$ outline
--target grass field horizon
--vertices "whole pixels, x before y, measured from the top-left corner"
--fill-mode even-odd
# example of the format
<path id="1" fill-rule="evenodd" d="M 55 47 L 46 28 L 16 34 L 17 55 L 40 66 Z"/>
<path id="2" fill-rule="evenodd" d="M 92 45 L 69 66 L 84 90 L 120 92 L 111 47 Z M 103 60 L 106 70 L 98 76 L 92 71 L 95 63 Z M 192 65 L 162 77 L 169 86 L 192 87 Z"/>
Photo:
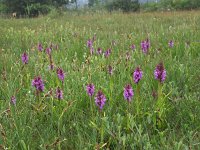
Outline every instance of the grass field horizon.
<path id="1" fill-rule="evenodd" d="M 0 149 L 155 149 L 200 149 L 200 53 L 200 11 L 185 11 L 181 12 L 172 12 L 134 13 L 124 14 L 119 12 L 86 14 L 74 13 L 61 15 L 51 14 L 43 17 L 28 19 L 0 19 L 0 129 Z"/>

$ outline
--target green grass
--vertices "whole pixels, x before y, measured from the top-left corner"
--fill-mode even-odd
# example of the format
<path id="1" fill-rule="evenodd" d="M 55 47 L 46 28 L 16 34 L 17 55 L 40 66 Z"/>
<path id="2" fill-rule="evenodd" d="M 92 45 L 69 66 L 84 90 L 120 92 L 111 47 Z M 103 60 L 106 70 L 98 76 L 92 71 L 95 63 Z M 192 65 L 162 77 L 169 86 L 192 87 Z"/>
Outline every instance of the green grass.
<path id="1" fill-rule="evenodd" d="M 154 149 L 200 149 L 200 68 L 200 20 L 199 11 L 181 12 L 126 14 L 117 13 L 109 14 L 105 13 L 101 14 L 66 14 L 62 16 L 50 16 L 31 19 L 0 19 L 0 71 L 1 75 L 0 82 L 0 149 L 96 149 Z M 95 83 L 95 96 L 99 89 L 105 94 L 107 100 L 101 114 L 95 104 L 93 96 L 91 101 L 84 87 L 89 83 Z M 152 97 L 152 91 L 159 91 L 158 81 L 154 79 L 154 69 L 161 60 L 164 64 L 167 74 L 166 80 L 162 85 L 162 94 L 157 100 Z M 95 51 L 100 46 L 104 51 L 110 47 L 113 53 L 107 58 L 95 54 L 91 56 L 86 44 L 88 39 L 92 38 L 95 34 L 97 38 L 94 44 Z M 40 41 L 45 49 L 52 43 L 59 46 L 58 50 L 52 49 L 52 57 L 55 67 L 53 71 L 49 70 L 49 60 L 45 51 L 40 53 L 36 47 Z M 55 90 L 58 86 L 63 87 L 56 73 L 56 67 L 60 67 L 65 71 L 66 75 L 63 86 L 64 100 L 55 99 Z M 35 89 L 31 85 L 33 78 L 40 75 L 45 83 L 45 90 L 38 98 L 35 94 Z M 143 79 L 139 82 L 140 90 L 140 95 L 137 91 L 137 85 L 133 82 L 132 73 L 138 65 L 143 71 Z M 129 106 L 123 95 L 124 86 L 128 83 L 132 85 L 135 94 Z M 151 47 L 147 55 L 143 54 L 140 47 L 140 42 L 147 38 L 151 39 Z M 26 51 L 30 57 L 27 65 L 23 65 L 21 61 L 21 54 Z M 110 64 L 114 68 L 113 75 L 109 75 L 107 69 Z M 17 98 L 16 106 L 10 103 L 10 99 L 13 95 Z M 174 40 L 174 48 L 168 47 L 168 40 Z M 140 111 L 136 113 L 137 98 L 140 102 Z M 54 90 L 52 96 L 44 97 L 50 89 Z M 160 100 L 164 100 L 164 106 L 160 107 L 156 106 Z M 131 44 L 135 44 L 137 48 L 134 52 L 130 49 Z M 158 118 L 158 108 L 165 113 Z M 126 52 L 130 52 L 130 60 L 126 61 Z M 116 46 L 112 45 L 112 40 L 116 41 Z M 160 126 L 158 123 L 161 118 Z"/>

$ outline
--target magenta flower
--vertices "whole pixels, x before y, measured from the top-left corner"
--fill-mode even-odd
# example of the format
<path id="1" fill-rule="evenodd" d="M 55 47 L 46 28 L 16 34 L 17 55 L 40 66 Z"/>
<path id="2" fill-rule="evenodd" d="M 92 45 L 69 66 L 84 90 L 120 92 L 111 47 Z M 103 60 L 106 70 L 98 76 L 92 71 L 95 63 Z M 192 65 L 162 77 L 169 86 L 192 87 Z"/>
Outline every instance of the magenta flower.
<path id="1" fill-rule="evenodd" d="M 50 71 L 51 70 L 54 70 L 54 64 L 52 62 L 49 66 Z"/>
<path id="2" fill-rule="evenodd" d="M 162 62 L 157 65 L 155 71 L 154 69 L 154 73 L 155 79 L 160 81 L 161 83 L 165 81 L 166 77 L 166 71 Z"/>
<path id="3" fill-rule="evenodd" d="M 28 59 L 29 61 L 28 54 L 25 52 L 24 52 L 21 57 L 22 61 L 24 64 L 28 64 Z"/>
<path id="4" fill-rule="evenodd" d="M 124 94 L 125 101 L 126 99 L 129 103 L 134 95 L 134 92 L 130 84 L 129 84 L 125 86 L 123 96 Z"/>
<path id="5" fill-rule="evenodd" d="M 95 98 L 95 102 L 97 106 L 98 106 L 101 111 L 104 105 L 105 105 L 106 99 L 105 95 L 101 92 L 103 91 L 98 91 L 98 92 Z"/>
<path id="6" fill-rule="evenodd" d="M 59 86 L 56 90 L 56 98 L 60 100 L 64 99 L 63 98 L 63 92 L 60 88 Z"/>
<path id="7" fill-rule="evenodd" d="M 46 47 L 46 53 L 49 55 L 51 55 L 52 48 L 48 47 L 47 49 Z"/>
<path id="8" fill-rule="evenodd" d="M 12 96 L 10 102 L 11 104 L 16 105 L 16 100 L 15 96 Z"/>
<path id="9" fill-rule="evenodd" d="M 139 67 L 137 67 L 134 72 L 133 74 L 133 78 L 135 83 L 138 84 L 139 81 L 141 80 L 143 73 Z"/>
<path id="10" fill-rule="evenodd" d="M 95 91 L 95 87 L 94 84 L 90 83 L 92 84 L 88 84 L 86 87 L 87 94 L 91 97 L 93 96 Z"/>
<path id="11" fill-rule="evenodd" d="M 44 90 L 44 84 L 40 76 L 36 77 L 32 80 L 32 86 L 34 86 L 35 87 L 37 91 L 43 92 Z"/>
<path id="12" fill-rule="evenodd" d="M 100 55 L 102 54 L 102 49 L 100 48 L 97 49 L 97 54 Z"/>
<path id="13" fill-rule="evenodd" d="M 174 45 L 174 43 L 171 39 L 168 44 L 171 49 Z"/>
<path id="14" fill-rule="evenodd" d="M 43 50 L 43 48 L 41 43 L 39 43 L 38 46 L 38 50 L 41 51 Z"/>
<path id="15" fill-rule="evenodd" d="M 141 46 L 143 53 L 147 54 L 148 52 L 150 47 L 150 43 L 149 39 L 147 39 L 141 42 Z"/>
<path id="16" fill-rule="evenodd" d="M 65 77 L 65 73 L 64 72 L 61 68 L 57 68 L 57 74 L 59 79 L 63 82 Z"/>
<path id="17" fill-rule="evenodd" d="M 129 47 L 134 51 L 135 49 L 135 45 L 133 44 Z"/>
<path id="18" fill-rule="evenodd" d="M 87 47 L 90 48 L 93 46 L 93 42 L 90 38 L 87 42 Z"/>
<path id="19" fill-rule="evenodd" d="M 104 56 L 107 58 L 111 53 L 111 49 L 109 49 L 105 51 Z"/>

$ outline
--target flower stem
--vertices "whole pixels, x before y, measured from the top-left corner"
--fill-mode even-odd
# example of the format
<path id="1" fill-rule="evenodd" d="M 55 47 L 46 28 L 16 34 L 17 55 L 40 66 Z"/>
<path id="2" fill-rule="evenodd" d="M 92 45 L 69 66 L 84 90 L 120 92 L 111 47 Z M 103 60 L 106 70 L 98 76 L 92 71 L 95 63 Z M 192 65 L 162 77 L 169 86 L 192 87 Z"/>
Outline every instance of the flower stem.
<path id="1" fill-rule="evenodd" d="M 137 88 L 136 95 L 137 93 L 136 98 L 137 96 L 136 101 L 136 107 L 137 115 L 139 115 L 139 111 L 140 107 L 139 109 L 140 101 L 140 88 L 138 84 L 137 83 Z"/>

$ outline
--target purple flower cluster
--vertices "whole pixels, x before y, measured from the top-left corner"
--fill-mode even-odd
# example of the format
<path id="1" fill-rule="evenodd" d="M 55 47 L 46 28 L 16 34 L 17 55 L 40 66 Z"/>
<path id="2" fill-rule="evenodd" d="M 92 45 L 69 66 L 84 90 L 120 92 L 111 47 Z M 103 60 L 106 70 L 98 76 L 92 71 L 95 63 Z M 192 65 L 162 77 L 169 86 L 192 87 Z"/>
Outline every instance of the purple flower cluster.
<path id="1" fill-rule="evenodd" d="M 103 91 L 98 91 L 97 95 L 96 93 L 95 102 L 97 106 L 98 106 L 101 111 L 104 105 L 105 105 L 106 99 L 105 95 L 101 92 Z"/>
<path id="2" fill-rule="evenodd" d="M 39 51 L 42 51 L 43 49 L 42 44 L 40 42 L 37 47 Z"/>
<path id="3" fill-rule="evenodd" d="M 12 96 L 10 100 L 10 103 L 14 105 L 16 105 L 16 100 L 15 96 Z"/>
<path id="4" fill-rule="evenodd" d="M 56 98 L 60 100 L 64 99 L 63 98 L 63 92 L 60 88 L 59 86 L 56 90 Z"/>
<path id="5" fill-rule="evenodd" d="M 65 77 L 65 73 L 64 72 L 61 68 L 57 68 L 57 75 L 59 79 L 63 82 Z"/>
<path id="6" fill-rule="evenodd" d="M 102 54 L 102 48 L 98 48 L 97 50 L 97 54 L 100 55 Z"/>
<path id="7" fill-rule="evenodd" d="M 46 53 L 49 55 L 51 55 L 52 48 L 51 47 L 47 47 L 49 48 L 46 48 Z"/>
<path id="8" fill-rule="evenodd" d="M 21 57 L 22 61 L 24 64 L 28 64 L 28 59 L 29 61 L 28 54 L 25 52 L 24 52 Z"/>
<path id="9" fill-rule="evenodd" d="M 54 64 L 52 63 L 50 63 L 49 68 L 50 70 L 54 70 Z"/>
<path id="10" fill-rule="evenodd" d="M 138 84 L 138 83 L 141 79 L 143 74 L 142 70 L 138 67 L 137 67 L 134 72 L 133 74 L 133 78 L 135 83 Z"/>
<path id="11" fill-rule="evenodd" d="M 161 83 L 165 81 L 166 77 L 166 71 L 162 62 L 157 65 L 155 71 L 154 69 L 154 73 L 155 79 L 160 81 Z"/>
<path id="12" fill-rule="evenodd" d="M 105 51 L 104 56 L 107 58 L 111 53 L 111 49 L 109 49 Z"/>
<path id="13" fill-rule="evenodd" d="M 171 39 L 168 43 L 168 44 L 171 49 L 174 45 L 174 43 Z"/>
<path id="14" fill-rule="evenodd" d="M 123 96 L 124 94 L 125 101 L 126 99 L 129 103 L 131 100 L 134 95 L 133 89 L 132 88 L 130 84 L 129 84 L 125 86 Z"/>
<path id="15" fill-rule="evenodd" d="M 86 88 L 87 93 L 91 98 L 93 96 L 95 91 L 95 87 L 94 84 L 91 83 L 87 85 Z"/>
<path id="16" fill-rule="evenodd" d="M 93 42 L 90 38 L 87 42 L 87 46 L 88 48 L 92 48 L 93 46 Z"/>
<path id="17" fill-rule="evenodd" d="M 147 39 L 141 42 L 141 46 L 143 53 L 147 54 L 149 50 L 150 46 L 150 41 L 151 40 Z"/>
<path id="18" fill-rule="evenodd" d="M 129 47 L 134 51 L 136 46 L 133 44 Z"/>
<path id="19" fill-rule="evenodd" d="M 44 85 L 43 81 L 40 76 L 36 77 L 32 80 L 32 87 L 33 85 L 36 89 L 36 90 L 41 92 L 44 91 Z"/>

